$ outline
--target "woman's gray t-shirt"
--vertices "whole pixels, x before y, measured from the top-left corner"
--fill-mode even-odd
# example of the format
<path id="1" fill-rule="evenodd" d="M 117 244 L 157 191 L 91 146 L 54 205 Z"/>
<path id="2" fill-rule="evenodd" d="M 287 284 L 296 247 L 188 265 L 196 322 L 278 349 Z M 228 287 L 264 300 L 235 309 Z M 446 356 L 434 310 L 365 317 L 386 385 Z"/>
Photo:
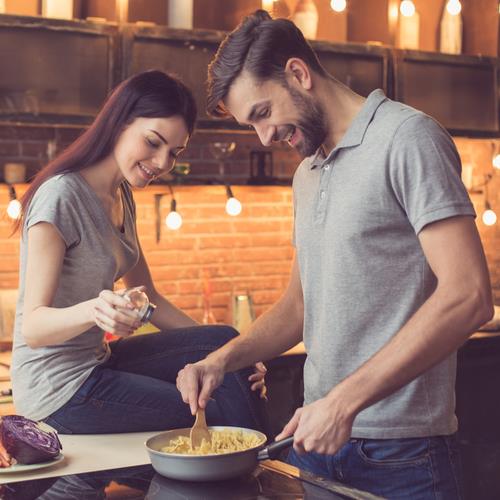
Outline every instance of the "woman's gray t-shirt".
<path id="1" fill-rule="evenodd" d="M 135 206 L 130 188 L 126 182 L 122 183 L 121 188 L 124 210 L 124 221 L 121 230 L 112 223 L 97 195 L 78 172 L 73 172 L 54 176 L 42 184 L 33 197 L 25 217 L 20 252 L 19 296 L 16 311 L 11 375 L 15 407 L 18 413 L 36 420 L 46 418 L 70 400 L 96 366 L 109 359 L 109 349 L 104 340 L 104 332 L 96 326 L 61 344 L 32 349 L 25 342 L 21 332 L 22 328 L 28 241 L 27 230 L 39 222 L 52 223 L 65 242 L 66 250 L 57 288 L 52 304 L 53 308 L 65 308 L 96 297 L 105 289 L 113 289 L 114 283 L 130 270 L 137 263 L 139 255 L 135 219 Z"/>

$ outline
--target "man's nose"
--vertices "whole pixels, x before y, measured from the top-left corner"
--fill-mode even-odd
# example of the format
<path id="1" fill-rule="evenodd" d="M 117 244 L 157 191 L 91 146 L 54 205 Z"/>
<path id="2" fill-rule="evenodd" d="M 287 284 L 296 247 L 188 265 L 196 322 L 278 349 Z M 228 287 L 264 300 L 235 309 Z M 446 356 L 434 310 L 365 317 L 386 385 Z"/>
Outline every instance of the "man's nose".
<path id="1" fill-rule="evenodd" d="M 268 126 L 256 126 L 255 129 L 263 146 L 270 146 L 272 143 L 275 132 L 275 131 L 274 127 Z"/>

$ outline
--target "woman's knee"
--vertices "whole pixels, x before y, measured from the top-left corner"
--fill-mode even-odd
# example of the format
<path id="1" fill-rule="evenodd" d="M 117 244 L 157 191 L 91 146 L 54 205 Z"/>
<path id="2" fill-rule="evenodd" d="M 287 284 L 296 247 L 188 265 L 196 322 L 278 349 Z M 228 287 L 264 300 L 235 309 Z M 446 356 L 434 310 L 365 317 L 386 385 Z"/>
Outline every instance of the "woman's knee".
<path id="1" fill-rule="evenodd" d="M 216 349 L 224 345 L 239 335 L 238 331 L 231 326 L 227 325 L 207 325 L 199 328 L 207 330 L 202 334 L 208 341 L 207 343 L 211 345 Z"/>

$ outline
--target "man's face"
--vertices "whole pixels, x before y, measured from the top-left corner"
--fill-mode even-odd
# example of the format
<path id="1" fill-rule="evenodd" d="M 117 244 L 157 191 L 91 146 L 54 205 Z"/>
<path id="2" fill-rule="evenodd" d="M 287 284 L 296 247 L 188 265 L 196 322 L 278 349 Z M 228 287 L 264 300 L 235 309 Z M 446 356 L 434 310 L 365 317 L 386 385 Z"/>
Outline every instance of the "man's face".
<path id="1" fill-rule="evenodd" d="M 311 96 L 305 92 L 275 80 L 269 80 L 259 83 L 247 72 L 243 73 L 234 81 L 223 105 L 240 124 L 248 124 L 254 127 L 263 145 L 269 146 L 276 141 L 286 141 L 304 157 L 313 155 L 327 137 L 326 119 L 322 110 Z"/>

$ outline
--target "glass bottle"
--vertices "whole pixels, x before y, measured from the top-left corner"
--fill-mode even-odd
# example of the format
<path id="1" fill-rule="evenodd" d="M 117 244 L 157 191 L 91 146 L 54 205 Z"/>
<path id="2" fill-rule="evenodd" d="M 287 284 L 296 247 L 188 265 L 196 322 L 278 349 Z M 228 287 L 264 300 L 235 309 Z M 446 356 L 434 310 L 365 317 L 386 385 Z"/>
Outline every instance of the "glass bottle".
<path id="1" fill-rule="evenodd" d="M 461 4 L 459 0 L 448 0 L 444 7 L 440 25 L 440 42 L 439 46 L 440 52 L 452 54 L 460 54 L 462 50 L 462 23 Z"/>
<path id="2" fill-rule="evenodd" d="M 216 324 L 217 321 L 211 307 L 211 303 L 212 289 L 211 282 L 206 274 L 203 278 L 203 311 L 202 324 Z"/>
<path id="3" fill-rule="evenodd" d="M 315 39 L 316 37 L 319 17 L 317 8 L 313 0 L 299 0 L 293 15 L 292 20 L 297 27 L 301 30 L 306 39 Z"/>
<path id="4" fill-rule="evenodd" d="M 134 308 L 139 314 L 140 319 L 141 323 L 147 323 L 150 319 L 156 307 L 154 304 L 150 303 L 149 299 L 146 293 L 139 288 L 137 286 L 136 288 L 132 288 L 125 291 L 124 297 L 127 298 L 134 307 Z"/>

